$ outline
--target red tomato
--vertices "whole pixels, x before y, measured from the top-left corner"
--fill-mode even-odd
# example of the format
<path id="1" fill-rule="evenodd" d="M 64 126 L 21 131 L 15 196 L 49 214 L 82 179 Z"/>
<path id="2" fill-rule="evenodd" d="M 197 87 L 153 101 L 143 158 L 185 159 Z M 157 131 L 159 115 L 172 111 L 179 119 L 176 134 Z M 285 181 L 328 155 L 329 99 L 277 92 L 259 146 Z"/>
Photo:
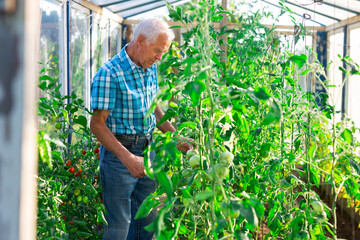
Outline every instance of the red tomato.
<path id="1" fill-rule="evenodd" d="M 74 173 L 75 169 L 76 168 L 72 167 L 70 169 L 69 167 L 69 172 L 72 173 Z"/>
<path id="2" fill-rule="evenodd" d="M 70 221 L 70 225 L 73 225 L 74 224 L 73 221 Z"/>
<path id="3" fill-rule="evenodd" d="M 66 216 L 63 216 L 62 219 L 65 220 L 66 220 Z"/>
<path id="4" fill-rule="evenodd" d="M 67 167 L 71 166 L 72 162 L 73 161 L 70 160 L 66 161 L 66 166 L 69 166 Z"/>
<path id="5" fill-rule="evenodd" d="M 99 153 L 99 148 L 95 148 L 94 151 L 94 153 Z"/>
<path id="6" fill-rule="evenodd" d="M 77 172 L 73 175 L 76 177 L 81 177 L 81 173 L 79 172 Z"/>
<path id="7" fill-rule="evenodd" d="M 83 150 L 82 153 L 84 155 L 86 155 L 86 150 Z"/>
<path id="8" fill-rule="evenodd" d="M 80 173 L 83 171 L 80 167 L 78 170 L 79 174 Z"/>

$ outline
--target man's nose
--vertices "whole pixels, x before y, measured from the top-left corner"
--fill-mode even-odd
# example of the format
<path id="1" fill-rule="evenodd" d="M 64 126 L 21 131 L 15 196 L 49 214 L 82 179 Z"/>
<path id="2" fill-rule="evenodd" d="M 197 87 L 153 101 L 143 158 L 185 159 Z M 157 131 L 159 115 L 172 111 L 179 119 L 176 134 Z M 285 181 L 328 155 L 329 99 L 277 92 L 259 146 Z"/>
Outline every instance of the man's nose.
<path id="1" fill-rule="evenodd" d="M 158 60 L 161 60 L 162 56 L 162 53 L 158 54 L 154 57 Z"/>

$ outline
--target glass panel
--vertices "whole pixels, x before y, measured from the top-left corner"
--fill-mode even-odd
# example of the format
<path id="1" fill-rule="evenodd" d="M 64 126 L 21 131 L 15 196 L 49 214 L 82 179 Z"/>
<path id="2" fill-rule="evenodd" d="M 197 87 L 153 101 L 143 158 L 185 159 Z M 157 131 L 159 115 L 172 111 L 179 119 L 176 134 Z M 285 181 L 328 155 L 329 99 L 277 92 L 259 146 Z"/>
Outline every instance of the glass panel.
<path id="1" fill-rule="evenodd" d="M 358 75 L 355 75 L 351 76 L 348 82 L 348 105 L 347 112 L 349 116 L 354 122 L 357 128 L 359 128 L 360 126 L 360 109 L 359 105 L 360 101 L 360 95 L 358 92 L 360 88 L 360 76 Z M 358 64 L 360 64 L 360 26 L 359 28 L 351 30 L 350 31 L 350 52 L 349 56 Z"/>
<path id="2" fill-rule="evenodd" d="M 328 74 L 330 81 L 330 85 L 334 85 L 337 87 L 330 87 L 330 96 L 329 100 L 331 105 L 335 105 L 335 111 L 341 111 L 342 97 L 342 88 L 343 75 L 339 68 L 344 66 L 341 60 L 338 56 L 343 57 L 344 38 L 344 34 L 345 33 L 341 32 L 330 35 L 329 40 L 329 46 L 328 55 L 330 63 Z M 341 121 L 341 113 L 336 114 L 336 122 Z"/>
<path id="3" fill-rule="evenodd" d="M 105 18 L 98 14 L 93 14 L 92 33 L 92 76 L 94 76 L 100 67 L 108 58 L 108 25 L 109 21 Z"/>
<path id="4" fill-rule="evenodd" d="M 111 30 L 110 37 L 110 56 L 112 57 L 121 51 L 121 26 L 119 23 L 112 21 L 110 23 L 110 32 Z"/>
<path id="5" fill-rule="evenodd" d="M 61 8 L 60 3 L 54 0 L 41 0 L 40 5 L 42 12 L 41 20 L 40 41 L 40 60 L 42 64 L 42 68 L 49 68 L 53 70 L 47 72 L 48 75 L 58 82 L 59 80 L 59 45 L 60 41 L 59 34 L 59 26 L 61 22 Z"/>
<path id="6" fill-rule="evenodd" d="M 61 4 L 54 0 L 40 0 L 41 16 L 40 43 L 40 56 L 41 68 L 52 69 L 47 71 L 44 73 L 54 79 L 57 84 L 60 84 L 59 74 L 60 72 L 60 42 L 61 44 L 59 26 L 61 23 Z M 40 126 L 38 128 L 46 132 L 46 134 L 52 137 L 56 135 L 58 131 L 55 127 L 58 117 L 54 112 L 46 113 L 45 116 L 51 115 L 51 118 L 47 119 L 44 117 L 40 117 L 39 120 Z M 52 97 L 43 91 L 39 91 L 39 98 L 44 98 L 49 100 L 48 104 L 51 104 Z"/>
<path id="7" fill-rule="evenodd" d="M 86 87 L 85 81 L 86 75 L 86 60 L 88 59 L 88 55 L 87 38 L 89 33 L 88 30 L 88 22 L 89 10 L 85 9 L 81 7 L 76 4 L 72 3 L 70 26 L 70 65 L 71 87 L 71 93 L 75 93 L 78 98 L 84 100 L 84 90 Z"/>

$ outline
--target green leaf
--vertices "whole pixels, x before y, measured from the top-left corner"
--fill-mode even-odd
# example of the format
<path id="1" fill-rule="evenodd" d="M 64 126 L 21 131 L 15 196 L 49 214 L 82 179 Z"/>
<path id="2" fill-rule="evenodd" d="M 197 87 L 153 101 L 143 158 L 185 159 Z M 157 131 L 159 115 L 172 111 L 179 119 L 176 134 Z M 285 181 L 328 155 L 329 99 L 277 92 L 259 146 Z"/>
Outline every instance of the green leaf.
<path id="1" fill-rule="evenodd" d="M 307 56 L 304 54 L 300 54 L 302 55 L 294 55 L 290 57 L 290 61 L 291 61 L 297 64 L 298 66 L 298 68 L 302 68 L 305 63 L 306 65 L 307 60 Z"/>
<path id="2" fill-rule="evenodd" d="M 297 152 L 300 147 L 301 141 L 300 137 L 299 137 L 295 140 L 294 145 L 294 153 Z"/>
<path id="3" fill-rule="evenodd" d="M 346 74 L 347 72 L 344 68 L 340 66 L 339 69 L 341 71 Z"/>
<path id="4" fill-rule="evenodd" d="M 311 158 L 313 158 L 315 153 L 315 151 L 317 147 L 317 146 L 318 145 L 314 144 L 310 146 L 308 150 L 308 156 Z"/>
<path id="5" fill-rule="evenodd" d="M 271 96 L 271 95 L 266 87 L 262 86 L 264 87 L 259 87 L 255 88 L 254 93 L 254 94 L 258 99 L 265 100 L 269 99 Z"/>
<path id="6" fill-rule="evenodd" d="M 42 75 L 44 76 L 40 76 L 39 79 L 42 80 L 47 80 L 54 83 L 55 82 L 54 79 L 47 75 Z"/>
<path id="7" fill-rule="evenodd" d="M 196 80 L 191 82 L 190 81 L 187 85 L 186 83 L 185 90 L 186 92 L 190 97 L 193 106 L 197 106 L 199 103 L 201 97 L 201 93 L 205 91 L 206 87 L 204 82 Z"/>
<path id="8" fill-rule="evenodd" d="M 351 130 L 346 128 L 341 134 L 340 136 L 348 143 L 351 144 L 353 141 L 353 136 Z"/>
<path id="9" fill-rule="evenodd" d="M 39 136 L 38 138 L 38 142 L 39 156 L 42 161 L 47 164 L 50 169 L 52 169 L 53 165 L 52 160 L 51 149 L 50 145 L 48 141 L 44 139 Z"/>
<path id="10" fill-rule="evenodd" d="M 305 75 L 309 73 L 310 71 L 310 69 L 307 69 L 303 71 L 300 75 Z"/>
<path id="11" fill-rule="evenodd" d="M 206 199 L 215 195 L 216 195 L 216 192 L 208 191 L 204 191 L 199 193 L 195 196 L 195 200 L 198 201 L 202 201 Z"/>
<path id="12" fill-rule="evenodd" d="M 259 107 L 260 103 L 259 99 L 252 93 L 249 92 L 247 95 L 249 97 L 249 101 L 250 105 L 251 105 L 257 108 Z"/>
<path id="13" fill-rule="evenodd" d="M 102 223 L 108 225 L 108 224 L 104 216 L 104 212 L 102 211 L 100 207 L 97 209 L 97 223 Z"/>
<path id="14" fill-rule="evenodd" d="M 175 26 L 171 26 L 170 29 L 181 28 L 183 27 L 180 25 L 173 25 Z"/>
<path id="15" fill-rule="evenodd" d="M 185 225 L 181 222 L 180 225 L 179 232 L 178 233 L 182 235 L 183 234 L 189 233 L 190 231 L 191 230 L 187 229 Z"/>
<path id="16" fill-rule="evenodd" d="M 349 161 L 351 165 L 357 173 L 359 176 L 360 174 L 360 168 L 359 164 L 358 164 L 352 159 L 348 158 Z"/>
<path id="17" fill-rule="evenodd" d="M 151 194 L 146 197 L 146 198 L 143 202 L 138 209 L 137 213 L 136 214 L 135 219 L 143 218 L 147 216 L 148 216 L 148 214 L 158 206 L 159 206 L 161 202 L 158 200 L 154 198 L 156 197 L 152 194 Z"/>
<path id="18" fill-rule="evenodd" d="M 75 224 L 84 226 L 87 225 L 87 222 L 77 220 L 73 220 L 73 221 Z"/>
<path id="19" fill-rule="evenodd" d="M 175 109 L 178 109 L 178 105 L 175 103 L 171 101 L 169 102 L 169 106 Z"/>
<path id="20" fill-rule="evenodd" d="M 188 127 L 192 129 L 196 129 L 197 126 L 196 123 L 192 122 L 184 122 L 180 124 L 178 128 L 178 131 L 182 130 L 183 128 Z"/>
<path id="21" fill-rule="evenodd" d="M 160 171 L 160 172 L 156 174 L 156 177 L 158 182 L 161 186 L 167 195 L 169 199 L 171 199 L 173 194 L 173 188 L 172 183 L 169 178 L 169 177 L 164 171 Z"/>
<path id="22" fill-rule="evenodd" d="M 87 128 L 87 121 L 86 117 L 85 117 L 81 115 L 79 116 L 77 117 L 79 118 L 75 118 L 74 117 L 73 122 L 78 124 L 85 128 Z"/>
<path id="23" fill-rule="evenodd" d="M 146 175 L 151 179 L 155 180 L 155 179 L 152 168 L 151 167 L 151 162 L 150 155 L 151 151 L 148 149 L 147 149 L 145 154 L 144 157 L 144 166 Z"/>
<path id="24" fill-rule="evenodd" d="M 77 230 L 76 233 L 80 235 L 80 236 L 87 237 L 91 237 L 94 235 L 91 233 L 85 232 Z M 73 221 L 74 223 L 76 222 L 74 221 Z"/>
<path id="25" fill-rule="evenodd" d="M 258 218 L 256 214 L 255 209 L 249 204 L 245 201 L 240 203 L 240 216 L 244 218 L 247 222 L 249 227 L 251 230 L 255 228 L 259 223 Z"/>
<path id="26" fill-rule="evenodd" d="M 267 116 L 264 119 L 262 123 L 262 125 L 268 125 L 270 124 L 279 122 L 281 118 L 281 113 L 280 108 L 277 102 L 275 101 L 276 100 L 272 101 L 271 109 Z"/>
<path id="27" fill-rule="evenodd" d="M 175 116 L 176 114 L 177 116 L 177 112 L 173 109 L 168 109 L 166 113 L 164 115 L 160 120 L 157 125 L 157 127 L 161 125 L 167 121 L 169 119 Z"/>

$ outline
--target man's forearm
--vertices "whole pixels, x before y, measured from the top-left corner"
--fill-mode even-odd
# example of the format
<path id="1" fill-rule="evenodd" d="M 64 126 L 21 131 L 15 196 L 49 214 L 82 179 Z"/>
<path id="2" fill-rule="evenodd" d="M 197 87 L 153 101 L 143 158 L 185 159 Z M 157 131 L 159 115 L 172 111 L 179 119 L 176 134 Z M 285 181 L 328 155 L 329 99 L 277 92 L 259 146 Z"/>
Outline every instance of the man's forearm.
<path id="1" fill-rule="evenodd" d="M 171 132 L 175 132 L 176 130 L 169 121 L 167 121 L 162 124 L 163 125 L 158 126 L 158 129 L 164 133 L 169 131 Z M 154 114 L 155 112 L 156 122 L 158 123 L 164 115 L 164 113 L 163 112 L 159 106 L 158 105 L 155 109 Z"/>

